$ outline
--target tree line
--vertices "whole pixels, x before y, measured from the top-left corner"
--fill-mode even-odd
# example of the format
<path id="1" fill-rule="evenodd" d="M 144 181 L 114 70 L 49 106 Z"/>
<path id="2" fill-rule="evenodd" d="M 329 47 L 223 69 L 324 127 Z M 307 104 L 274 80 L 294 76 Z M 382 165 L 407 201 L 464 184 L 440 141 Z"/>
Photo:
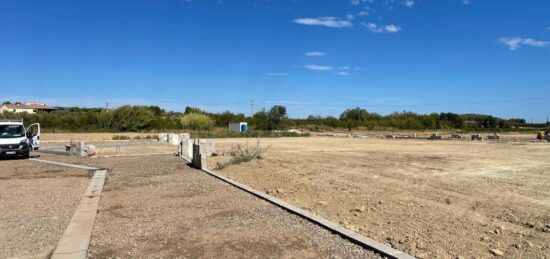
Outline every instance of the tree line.
<path id="1" fill-rule="evenodd" d="M 31 114 L 6 112 L 0 115 L 0 119 L 23 119 L 27 123 L 41 123 L 42 127 L 51 131 L 92 132 L 124 132 L 177 130 L 181 129 L 199 131 L 206 131 L 215 128 L 227 128 L 230 122 L 247 122 L 252 130 L 270 131 L 287 129 L 295 127 L 302 128 L 312 131 L 320 131 L 334 129 L 401 130 L 503 130 L 527 128 L 531 129 L 545 127 L 545 124 L 529 124 L 522 118 L 504 119 L 488 115 L 444 113 L 421 114 L 405 111 L 382 115 L 359 108 L 348 109 L 342 112 L 339 117 L 311 115 L 304 119 L 289 118 L 286 107 L 281 105 L 275 105 L 269 109 L 257 112 L 252 116 L 246 116 L 241 113 L 234 113 L 229 111 L 213 113 L 192 107 L 187 107 L 183 113 L 166 111 L 157 106 L 124 106 L 114 109 L 68 107 L 52 112 L 39 112 Z"/>

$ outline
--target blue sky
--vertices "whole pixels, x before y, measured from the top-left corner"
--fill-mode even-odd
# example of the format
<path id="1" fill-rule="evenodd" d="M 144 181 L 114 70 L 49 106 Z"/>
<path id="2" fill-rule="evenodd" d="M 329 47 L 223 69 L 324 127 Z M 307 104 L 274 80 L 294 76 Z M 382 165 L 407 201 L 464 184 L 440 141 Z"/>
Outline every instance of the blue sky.
<path id="1" fill-rule="evenodd" d="M 394 111 L 480 113 L 545 121 L 550 111 L 550 1 L 473 0 L 297 0 L 231 1 L 227 0 L 103 1 L 50 1 L 0 0 L 0 100 L 25 101 L 40 101 L 55 105 L 104 106 L 107 101 L 111 107 L 126 104 L 146 104 L 159 105 L 169 110 L 182 111 L 185 106 L 196 106 L 212 111 L 232 110 L 249 114 L 251 110 L 250 101 L 254 100 L 256 110 L 278 103 L 286 105 L 292 117 L 304 117 L 308 115 L 337 115 L 346 108 L 361 106 L 371 111 L 386 114 Z"/>

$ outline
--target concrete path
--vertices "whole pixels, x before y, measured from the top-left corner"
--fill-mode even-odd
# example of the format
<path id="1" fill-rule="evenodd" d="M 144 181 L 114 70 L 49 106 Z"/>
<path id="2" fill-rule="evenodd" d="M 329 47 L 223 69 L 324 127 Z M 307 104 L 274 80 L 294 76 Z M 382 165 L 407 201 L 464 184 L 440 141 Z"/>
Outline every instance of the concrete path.
<path id="1" fill-rule="evenodd" d="M 86 258 L 87 253 L 91 238 L 93 228 L 98 209 L 102 191 L 104 186 L 105 178 L 108 170 L 96 170 L 90 181 L 89 185 L 84 194 L 79 205 L 76 210 L 66 230 L 51 257 L 53 259 L 61 259 L 65 258 L 80 259 Z"/>

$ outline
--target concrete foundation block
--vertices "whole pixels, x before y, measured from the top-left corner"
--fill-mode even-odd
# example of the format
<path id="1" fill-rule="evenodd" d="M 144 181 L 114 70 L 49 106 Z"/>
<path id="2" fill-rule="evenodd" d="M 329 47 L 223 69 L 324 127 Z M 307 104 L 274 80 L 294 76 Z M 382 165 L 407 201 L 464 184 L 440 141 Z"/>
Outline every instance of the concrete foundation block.
<path id="1" fill-rule="evenodd" d="M 200 169 L 207 169 L 207 145 L 203 144 L 200 144 L 200 142 L 193 144 L 193 150 L 192 163 L 193 167 Z"/>
<path id="2" fill-rule="evenodd" d="M 207 156 L 212 156 L 216 151 L 216 149 L 215 140 L 209 139 L 201 139 L 200 141 L 199 139 L 199 144 L 205 146 L 205 151 Z"/>
<path id="3" fill-rule="evenodd" d="M 70 155 L 75 156 L 81 157 L 85 157 L 87 154 L 85 148 L 85 143 L 81 141 L 77 141 L 79 142 L 72 142 L 70 145 Z"/>
<path id="4" fill-rule="evenodd" d="M 500 135 L 497 133 L 492 134 L 494 135 L 489 135 L 486 137 L 490 140 L 498 140 L 500 139 Z"/>
<path id="5" fill-rule="evenodd" d="M 168 142 L 168 134 L 166 133 L 160 133 L 159 132 L 158 137 L 159 142 Z"/>
<path id="6" fill-rule="evenodd" d="M 473 134 L 475 135 L 471 135 L 471 140 L 474 141 L 483 141 L 483 137 L 479 134 Z"/>
<path id="7" fill-rule="evenodd" d="M 432 134 L 429 138 L 431 140 L 441 140 L 442 138 L 442 136 L 436 133 Z"/>
<path id="8" fill-rule="evenodd" d="M 179 133 L 178 135 L 180 139 L 180 140 L 189 139 L 191 138 L 190 133 Z"/>
<path id="9" fill-rule="evenodd" d="M 180 141 L 179 135 L 174 133 L 170 133 L 169 135 L 168 133 L 168 143 L 172 145 L 179 145 Z"/>

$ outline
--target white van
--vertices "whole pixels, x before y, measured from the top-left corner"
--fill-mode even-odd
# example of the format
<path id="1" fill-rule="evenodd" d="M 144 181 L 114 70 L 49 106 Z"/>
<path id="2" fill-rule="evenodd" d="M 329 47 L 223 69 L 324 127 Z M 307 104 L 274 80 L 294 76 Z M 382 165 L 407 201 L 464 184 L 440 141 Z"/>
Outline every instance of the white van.
<path id="1" fill-rule="evenodd" d="M 11 121 L 0 121 L 0 157 L 9 156 L 18 156 L 26 158 L 30 158 L 30 153 L 39 149 L 40 143 L 40 124 L 31 124 L 26 130 L 22 121 Z"/>

